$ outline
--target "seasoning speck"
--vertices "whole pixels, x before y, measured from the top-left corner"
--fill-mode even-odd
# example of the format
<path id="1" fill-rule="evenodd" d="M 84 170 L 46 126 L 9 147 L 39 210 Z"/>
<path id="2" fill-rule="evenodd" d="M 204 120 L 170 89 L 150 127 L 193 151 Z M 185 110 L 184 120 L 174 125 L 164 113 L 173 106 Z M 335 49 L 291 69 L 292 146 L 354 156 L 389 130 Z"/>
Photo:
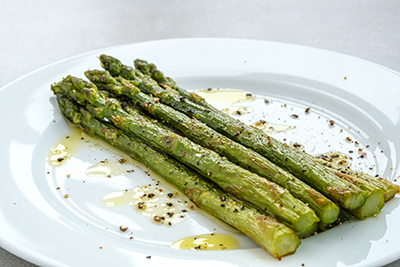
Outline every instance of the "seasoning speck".
<path id="1" fill-rule="evenodd" d="M 122 158 L 117 161 L 121 164 L 124 164 L 128 161 L 126 159 Z"/>
<path id="2" fill-rule="evenodd" d="M 122 232 L 124 232 L 128 230 L 128 227 L 126 226 L 121 225 L 119 228 Z"/>

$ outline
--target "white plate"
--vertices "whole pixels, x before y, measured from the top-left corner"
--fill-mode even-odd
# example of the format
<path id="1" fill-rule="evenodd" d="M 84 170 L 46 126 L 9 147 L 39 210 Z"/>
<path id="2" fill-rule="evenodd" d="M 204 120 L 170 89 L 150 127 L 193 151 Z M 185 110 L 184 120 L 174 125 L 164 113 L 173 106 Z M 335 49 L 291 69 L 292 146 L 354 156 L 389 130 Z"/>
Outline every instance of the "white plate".
<path id="1" fill-rule="evenodd" d="M 111 209 L 103 206 L 101 199 L 107 193 L 151 182 L 151 178 L 139 169 L 132 174 L 112 178 L 86 177 L 82 169 L 76 169 L 76 165 L 85 166 L 114 154 L 106 150 L 93 150 L 87 145 L 76 155 L 77 161 L 59 170 L 47 165 L 46 154 L 58 139 L 68 134 L 69 128 L 57 108 L 49 86 L 69 74 L 81 77 L 86 69 L 100 68 L 97 56 L 104 53 L 120 58 L 125 64 L 132 64 L 133 59 L 142 58 L 155 63 L 168 75 L 175 78 L 181 86 L 190 89 L 206 87 L 222 87 L 244 89 L 257 94 L 258 100 L 250 104 L 256 108 L 256 112 L 239 118 L 249 123 L 262 118 L 272 122 L 298 126 L 295 130 L 276 136 L 305 144 L 311 154 L 336 149 L 345 152 L 353 149 L 354 167 L 395 180 L 399 175 L 400 135 L 400 75 L 391 70 L 353 57 L 327 51 L 293 45 L 261 41 L 222 39 L 177 39 L 120 46 L 97 51 L 58 62 L 28 75 L 8 85 L 0 91 L 0 148 L 1 175 L 0 184 L 0 243 L 2 247 L 29 261 L 40 265 L 91 266 L 158 266 L 164 264 L 178 266 L 197 265 L 242 266 L 318 266 L 376 266 L 391 262 L 400 257 L 400 209 L 397 197 L 386 205 L 378 217 L 356 222 L 352 221 L 313 237 L 304 240 L 295 254 L 277 261 L 248 239 L 196 210 L 184 221 L 172 227 L 155 225 L 132 209 L 124 207 Z M 207 232 L 227 232 L 238 238 L 241 243 L 241 249 L 213 252 L 176 250 L 169 247 L 170 243 L 182 237 Z M 367 152 L 367 158 L 358 158 L 357 148 Z M 130 229 L 124 233 L 118 230 L 120 224 L 128 225 Z M 307 116 L 303 110 L 311 106 L 311 114 Z M 270 105 L 264 104 L 264 98 L 274 100 Z M 330 118 L 337 123 L 332 127 L 327 124 Z M 290 118 L 295 112 L 300 116 L 297 120 Z M 67 170 L 72 173 L 70 179 L 64 175 Z M 345 137 L 350 137 L 354 142 L 347 142 Z M 130 230 L 135 238 L 129 240 Z M 71 197 L 63 198 L 66 193 Z"/>

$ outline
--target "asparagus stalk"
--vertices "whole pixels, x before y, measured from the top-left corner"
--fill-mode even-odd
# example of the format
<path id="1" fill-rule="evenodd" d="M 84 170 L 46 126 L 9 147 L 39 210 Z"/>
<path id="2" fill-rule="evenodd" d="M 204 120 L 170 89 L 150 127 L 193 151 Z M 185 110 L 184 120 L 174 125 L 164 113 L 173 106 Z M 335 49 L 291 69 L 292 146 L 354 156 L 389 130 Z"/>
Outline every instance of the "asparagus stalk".
<path id="1" fill-rule="evenodd" d="M 65 117 L 71 122 L 80 126 L 88 135 L 97 137 L 118 148 L 128 153 L 128 155 L 145 164 L 167 181 L 176 187 L 187 196 L 199 207 L 226 223 L 237 229 L 247 235 L 272 255 L 278 258 L 289 254 L 294 253 L 300 243 L 299 239 L 293 230 L 271 217 L 263 215 L 259 211 L 228 195 L 204 180 L 197 174 L 175 160 L 162 153 L 154 150 L 137 139 L 128 136 L 116 128 L 101 122 L 90 115 L 91 114 L 63 95 L 57 98 L 61 110 Z"/>
<path id="2" fill-rule="evenodd" d="M 241 144 L 259 153 L 274 163 L 292 174 L 336 202 L 341 206 L 349 210 L 357 208 L 361 206 L 365 203 L 368 193 L 363 191 L 358 187 L 349 182 L 342 179 L 337 179 L 336 176 L 321 166 L 314 164 L 310 155 L 303 155 L 287 145 L 282 143 L 266 134 L 260 130 L 245 124 L 221 112 L 213 112 L 213 109 L 206 108 L 190 101 L 166 85 L 162 88 L 152 79 L 124 65 L 118 60 L 109 56 L 101 55 L 100 58 L 103 67 L 113 75 L 120 75 L 125 78 L 130 80 L 141 90 L 146 93 L 152 94 L 160 99 L 162 103 L 167 104 L 193 118 L 197 118 L 215 130 Z M 144 60 L 140 65 L 136 64 L 136 67 L 143 71 Z"/>
<path id="3" fill-rule="evenodd" d="M 162 120 L 170 126 L 178 130 L 191 140 L 205 147 L 213 150 L 244 168 L 268 179 L 289 190 L 292 195 L 306 203 L 312 208 L 323 223 L 330 224 L 337 220 L 340 210 L 333 202 L 317 191 L 289 173 L 280 168 L 263 157 L 259 154 L 247 148 L 220 134 L 207 126 L 196 119 L 192 119 L 180 112 L 170 107 L 158 102 L 153 102 L 151 97 L 142 93 L 130 83 L 122 78 L 115 79 L 106 71 L 89 70 L 85 72 L 86 77 L 100 89 L 108 91 L 115 95 L 126 96 L 134 104 L 141 107 L 158 119 Z M 124 109 L 129 112 L 129 105 Z"/>
<path id="4" fill-rule="evenodd" d="M 52 85 L 52 90 L 56 95 L 63 94 L 75 100 L 81 105 L 85 105 L 86 109 L 99 119 L 106 119 L 128 134 L 135 136 L 181 161 L 217 184 L 222 188 L 238 198 L 251 203 L 268 214 L 273 214 L 282 222 L 293 228 L 299 236 L 307 235 L 316 230 L 319 219 L 309 207 L 276 184 L 269 181 L 230 162 L 224 157 L 219 156 L 216 152 L 206 149 L 195 143 L 163 127 L 158 126 L 150 119 L 139 114 L 133 116 L 122 110 L 120 106 L 112 101 L 106 101 L 101 96 L 94 85 L 83 80 L 69 76 L 58 83 Z"/>

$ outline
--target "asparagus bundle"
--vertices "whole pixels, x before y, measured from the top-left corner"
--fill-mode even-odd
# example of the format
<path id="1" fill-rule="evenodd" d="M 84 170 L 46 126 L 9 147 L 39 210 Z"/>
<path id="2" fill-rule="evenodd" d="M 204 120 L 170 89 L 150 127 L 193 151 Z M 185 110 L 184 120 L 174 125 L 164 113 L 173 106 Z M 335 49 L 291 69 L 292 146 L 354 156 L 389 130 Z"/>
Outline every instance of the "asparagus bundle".
<path id="1" fill-rule="evenodd" d="M 331 224 L 338 218 L 339 210 L 330 200 L 309 186 L 299 180 L 289 173 L 284 171 L 264 158 L 260 155 L 245 147 L 222 135 L 195 119 L 190 120 L 188 117 L 173 109 L 160 103 L 153 103 L 151 98 L 139 92 L 139 90 L 122 78 L 114 79 L 107 71 L 87 71 L 85 74 L 89 80 L 96 84 L 98 88 L 111 92 L 117 95 L 123 95 L 129 98 L 132 102 L 141 107 L 157 118 L 162 120 L 171 126 L 177 129 L 192 140 L 215 151 L 233 161 L 244 168 L 263 176 L 289 190 L 293 195 L 309 205 L 316 213 L 323 223 L 322 225 Z M 363 180 L 341 173 L 333 172 L 336 176 L 360 187 L 367 196 L 364 204 L 357 208 L 349 211 L 352 215 L 358 219 L 364 219 L 379 213 L 384 205 L 384 194 L 381 189 Z"/>
<path id="2" fill-rule="evenodd" d="M 384 205 L 384 203 L 393 198 L 395 194 L 400 192 L 400 187 L 385 179 L 377 179 L 374 177 L 360 172 L 356 172 L 347 167 L 348 168 L 335 164 L 327 164 L 317 160 L 306 153 L 302 153 L 308 160 L 312 160 L 325 166 L 327 170 L 331 172 L 338 177 L 347 180 L 348 182 L 358 186 L 365 192 L 365 200 L 364 204 L 354 209 L 346 209 L 354 216 L 359 219 L 364 219 L 379 213 Z M 138 59 L 134 61 L 136 67 L 156 81 L 160 86 L 176 90 L 178 94 L 203 107 L 228 119 L 232 118 L 209 104 L 201 97 L 194 93 L 190 93 L 178 86 L 174 80 L 169 77 L 166 77 L 154 64 L 150 64 L 143 60 Z M 123 66 L 121 70 L 123 74 L 130 73 L 131 70 L 114 59 L 104 56 L 101 63 L 108 62 L 107 65 Z M 140 73 L 136 71 L 135 74 L 141 77 Z M 340 172 L 335 171 L 329 168 L 340 170 Z M 263 133 L 257 129 L 254 132 Z M 278 142 L 277 140 L 273 140 L 275 143 Z"/>
<path id="3" fill-rule="evenodd" d="M 65 95 L 85 106 L 88 111 L 99 119 L 106 119 L 128 134 L 135 136 L 181 161 L 211 180 L 230 193 L 238 198 L 253 204 L 261 210 L 276 217 L 282 222 L 294 229 L 299 236 L 306 236 L 315 231 L 318 226 L 319 219 L 309 207 L 299 200 L 293 197 L 288 191 L 269 181 L 232 163 L 215 152 L 204 148 L 197 144 L 165 128 L 158 125 L 153 120 L 143 116 L 138 112 L 133 116 L 122 110 L 120 106 L 111 100 L 106 101 L 99 93 L 95 86 L 83 80 L 69 76 L 58 83 L 52 85 L 53 92 L 57 95 Z"/>
<path id="4" fill-rule="evenodd" d="M 400 192 L 400 187 L 384 179 L 376 179 L 376 178 L 366 174 L 353 171 L 349 168 L 344 169 L 339 166 L 333 166 L 333 164 L 322 164 L 328 167 L 341 171 L 339 172 L 326 168 L 326 169 L 338 177 L 344 179 L 360 188 L 364 192 L 368 192 L 365 194 L 365 200 L 364 204 L 354 209 L 344 206 L 352 215 L 359 219 L 364 219 L 379 213 L 384 205 L 384 201 L 387 201 L 394 197 L 396 193 Z M 190 93 L 178 86 L 173 79 L 165 76 L 154 64 L 150 64 L 145 61 L 137 59 L 135 62 L 135 66 L 147 75 L 148 75 L 163 87 L 175 89 L 181 96 L 187 97 L 189 100 L 218 114 L 225 118 L 232 118 L 209 104 L 201 97 L 194 93 Z M 316 162 L 313 157 L 305 153 L 301 153 L 307 160 Z M 256 128 L 253 132 L 260 133 L 268 138 L 268 136 Z M 276 144 L 280 142 L 271 138 L 268 144 L 271 144 L 271 140 Z"/>
<path id="5" fill-rule="evenodd" d="M 114 76 L 123 76 L 114 78 L 107 72 L 87 70 L 86 75 L 98 88 L 114 95 L 127 97 L 134 105 L 139 106 L 150 114 L 152 118 L 124 103 L 124 110 L 117 99 L 105 99 L 95 86 L 83 80 L 69 76 L 52 87 L 64 116 L 90 134 L 96 136 L 125 151 L 133 157 L 146 164 L 188 196 L 196 204 L 218 218 L 248 235 L 270 253 L 279 258 L 295 251 L 300 243 L 298 237 L 308 236 L 315 231 L 318 225 L 324 230 L 338 217 L 339 209 L 328 197 L 360 220 L 378 213 L 385 203 L 399 193 L 399 187 L 385 180 L 372 177 L 329 163 L 283 144 L 262 132 L 228 116 L 207 103 L 204 99 L 177 86 L 173 80 L 167 77 L 153 65 L 139 59 L 135 61 L 136 70 L 109 56 L 100 55 L 101 65 Z M 168 127 L 172 127 L 187 137 L 181 136 Z M 278 184 L 288 189 L 283 189 Z"/>
<path id="6" fill-rule="evenodd" d="M 164 75 L 154 64 L 150 64 L 143 60 L 137 59 L 134 64 L 144 73 L 148 75 L 157 82 L 160 86 L 167 86 L 172 89 L 176 90 L 180 95 L 185 97 L 189 99 L 189 100 L 224 116 L 226 116 L 224 113 L 208 103 L 205 99 L 195 93 L 191 93 L 182 88 L 179 87 L 173 79 Z M 364 180 L 383 190 L 385 195 L 385 202 L 386 202 L 393 198 L 396 194 L 400 192 L 400 186 L 396 185 L 389 181 L 385 179 L 379 177 L 375 177 L 362 172 L 357 172 L 351 169 L 350 167 L 337 164 L 331 162 L 325 157 L 323 155 L 316 157 L 319 158 L 319 163 L 328 167 L 347 174 Z M 108 56 L 103 55 L 103 59 L 102 62 L 108 62 Z M 123 66 L 121 72 L 127 66 L 121 65 Z M 121 63 L 116 62 L 115 66 L 117 66 Z M 129 71 L 125 71 L 126 74 Z"/>
<path id="7" fill-rule="evenodd" d="M 356 209 L 346 210 L 352 215 L 358 219 L 362 220 L 372 216 L 378 214 L 383 207 L 385 202 L 385 195 L 392 195 L 395 188 L 394 184 L 390 183 L 386 183 L 382 181 L 375 181 L 375 183 L 372 183 L 368 180 L 362 179 L 358 177 L 354 173 L 351 175 L 338 168 L 335 170 L 332 166 L 334 165 L 328 165 L 321 159 L 317 157 L 312 158 L 315 164 L 320 165 L 324 167 L 329 171 L 335 175 L 340 179 L 343 179 L 357 186 L 367 194 L 366 200 L 364 204 Z M 296 150 L 300 153 L 305 154 L 305 152 L 295 147 Z M 397 188 L 398 191 L 398 185 Z"/>
<path id="8" fill-rule="evenodd" d="M 395 184 L 388 180 L 382 178 L 378 176 L 374 176 L 367 174 L 363 172 L 358 172 L 345 165 L 332 162 L 332 158 L 340 156 L 334 153 L 334 154 L 330 156 L 320 155 L 316 156 L 315 160 L 318 163 L 333 171 L 342 173 L 356 177 L 381 189 L 384 193 L 384 198 L 385 202 L 391 200 L 398 193 L 400 193 L 400 186 Z"/>
<path id="9" fill-rule="evenodd" d="M 162 153 L 156 151 L 137 139 L 128 136 L 118 129 L 102 122 L 96 119 L 87 111 L 66 97 L 61 95 L 57 98 L 61 111 L 66 118 L 73 123 L 80 126 L 89 135 L 98 137 L 112 145 L 117 147 L 126 152 L 132 157 L 145 164 L 158 174 L 163 178 L 175 186 L 186 195 L 199 207 L 221 220 L 239 230 L 251 238 L 272 255 L 278 258 L 289 254 L 294 253 L 300 243 L 299 239 L 293 230 L 271 217 L 262 214 L 254 208 L 247 205 L 239 200 L 233 198 L 214 186 L 204 180 L 196 173 L 190 170 L 175 160 Z"/>
<path id="10" fill-rule="evenodd" d="M 312 208 L 323 223 L 330 224 L 337 220 L 339 213 L 339 208 L 329 199 L 314 189 L 284 170 L 269 161 L 257 153 L 220 134 L 196 119 L 191 119 L 184 114 L 170 107 L 158 102 L 153 102 L 153 98 L 140 92 L 135 86 L 122 78 L 115 79 L 106 71 L 101 71 L 94 70 L 85 72 L 86 77 L 97 86 L 98 89 L 107 91 L 118 96 L 126 96 L 132 103 L 143 108 L 156 118 L 181 132 L 187 137 L 193 141 L 215 151 L 238 165 L 270 180 L 289 190 L 295 197 L 308 204 Z"/>
<path id="11" fill-rule="evenodd" d="M 199 119 L 213 129 L 247 147 L 261 154 L 275 164 L 279 166 L 319 191 L 345 208 L 349 210 L 355 209 L 360 207 L 365 203 L 369 193 L 362 190 L 357 186 L 343 179 L 337 179 L 337 176 L 322 166 L 314 163 L 311 155 L 301 153 L 271 137 L 258 129 L 247 125 L 217 110 L 211 106 L 204 107 L 193 102 L 165 84 L 161 84 L 163 87 L 149 77 L 128 66 L 123 65 L 119 60 L 102 54 L 100 58 L 103 67 L 107 70 L 114 76 L 120 75 L 129 80 L 142 91 L 146 93 L 151 94 L 160 99 L 161 102 L 170 106 L 184 113 L 190 117 Z M 162 73 L 157 71 L 155 65 L 136 59 L 135 64 L 136 68 L 146 73 Z M 192 94 L 192 99 L 196 98 L 196 94 Z"/>

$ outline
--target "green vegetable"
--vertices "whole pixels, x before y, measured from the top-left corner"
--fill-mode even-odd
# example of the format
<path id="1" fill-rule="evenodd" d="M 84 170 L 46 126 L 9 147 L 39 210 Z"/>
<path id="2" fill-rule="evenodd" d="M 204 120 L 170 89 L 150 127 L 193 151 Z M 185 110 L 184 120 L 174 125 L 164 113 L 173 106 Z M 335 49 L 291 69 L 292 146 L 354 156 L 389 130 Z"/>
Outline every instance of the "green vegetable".
<path id="1" fill-rule="evenodd" d="M 91 136 L 95 136 L 120 149 L 125 151 L 132 157 L 145 164 L 167 181 L 175 186 L 186 195 L 199 207 L 226 223 L 246 234 L 267 251 L 274 256 L 278 258 L 289 254 L 294 253 L 300 243 L 299 239 L 293 230 L 271 217 L 263 215 L 259 211 L 228 195 L 204 180 L 197 174 L 175 160 L 162 153 L 154 150 L 139 140 L 128 136 L 116 128 L 107 124 L 103 123 L 96 119 L 85 110 L 66 97 L 60 95 L 58 98 L 59 107 L 66 118 L 73 123 L 81 126 L 83 130 Z"/>
<path id="2" fill-rule="evenodd" d="M 357 208 L 352 210 L 348 210 L 348 212 L 358 219 L 364 219 L 378 214 L 383 207 L 385 203 L 384 198 L 384 193 L 382 189 L 376 187 L 370 183 L 356 177 L 351 176 L 340 172 L 334 172 L 335 175 L 340 178 L 346 180 L 355 185 L 361 188 L 363 191 L 368 192 L 367 199 L 363 205 Z"/>
<path id="3" fill-rule="evenodd" d="M 373 180 L 372 182 L 357 178 L 355 173 L 351 177 L 348 172 L 347 175 L 337 172 L 332 172 L 341 179 L 344 179 L 353 184 L 358 186 L 364 193 L 366 199 L 363 205 L 353 210 L 348 210 L 350 214 L 359 219 L 363 219 L 378 214 L 384 205 L 383 189 L 386 193 L 384 198 L 389 199 L 394 196 L 394 192 L 397 192 L 399 189 L 380 180 L 379 181 Z M 158 83 L 178 91 L 179 94 L 186 97 L 190 100 L 216 113 L 226 116 L 209 104 L 201 97 L 197 95 L 188 93 L 187 91 L 177 86 L 177 84 L 170 78 L 165 76 L 162 72 L 158 70 L 154 64 L 149 64 L 145 61 L 141 60 L 135 60 L 135 64 L 136 68 L 141 70 L 144 74 L 148 75 Z"/>
<path id="4" fill-rule="evenodd" d="M 358 172 L 353 170 L 348 166 L 335 163 L 331 161 L 331 156 L 327 157 L 326 155 L 320 155 L 316 157 L 316 162 L 325 166 L 332 171 L 336 171 L 356 177 L 363 180 L 384 191 L 384 198 L 386 202 L 392 199 L 398 193 L 400 193 L 400 186 L 395 184 L 388 180 L 380 177 L 375 177 L 371 175 L 367 174 L 363 172 Z"/>
<path id="5" fill-rule="evenodd" d="M 215 152 L 204 148 L 197 144 L 165 128 L 159 126 L 150 119 L 141 115 L 139 111 L 135 116 L 126 113 L 115 101 L 103 99 L 95 86 L 81 79 L 68 76 L 58 83 L 52 85 L 52 90 L 56 95 L 63 94 L 75 100 L 99 119 L 106 119 L 128 134 L 135 136 L 154 147 L 167 153 L 183 163 L 189 166 L 217 184 L 222 188 L 238 198 L 251 203 L 268 214 L 273 214 L 282 222 L 293 228 L 300 237 L 309 234 L 317 229 L 319 219 L 309 207 L 276 184 L 269 181 L 232 163 Z"/>
<path id="6" fill-rule="evenodd" d="M 366 200 L 363 205 L 355 209 L 351 210 L 346 210 L 351 214 L 358 219 L 364 219 L 378 214 L 383 207 L 385 202 L 385 196 L 384 189 L 376 186 L 368 181 L 352 175 L 350 175 L 341 170 L 336 170 L 328 166 L 324 160 L 320 158 L 316 157 L 311 158 L 314 162 L 314 164 L 322 166 L 335 175 L 338 179 L 347 181 L 354 185 L 358 186 L 362 190 L 366 196 Z M 305 152 L 297 148 L 294 149 L 300 153 L 305 154 Z"/>
<path id="7" fill-rule="evenodd" d="M 127 97 L 132 103 L 143 108 L 156 118 L 166 123 L 170 126 L 178 130 L 191 140 L 205 147 L 213 150 L 244 168 L 249 170 L 274 182 L 287 189 L 297 198 L 308 204 L 311 209 L 313 209 L 322 222 L 329 224 L 337 220 L 340 210 L 335 204 L 323 195 L 289 173 L 278 167 L 257 153 L 220 134 L 196 119 L 192 119 L 180 112 L 170 107 L 158 102 L 152 102 L 153 98 L 141 92 L 126 80 L 120 78 L 116 79 L 111 76 L 107 71 L 90 70 L 85 72 L 86 77 L 100 89 L 108 91 L 112 94 Z"/>
<path id="8" fill-rule="evenodd" d="M 177 91 L 180 95 L 195 103 L 200 105 L 213 111 L 214 112 L 223 114 L 222 112 L 211 105 L 202 97 L 192 92 L 188 92 L 188 91 L 178 86 L 176 82 L 172 78 L 164 76 L 164 73 L 157 69 L 155 65 L 144 60 L 136 59 L 134 62 L 136 68 L 142 73 L 149 76 L 159 84 L 159 85 L 170 88 Z M 112 63 L 112 60 L 107 61 Z M 116 66 L 118 64 L 113 64 Z"/>
<path id="9" fill-rule="evenodd" d="M 363 205 L 366 200 L 367 194 L 358 187 L 347 181 L 336 179 L 336 176 L 321 166 L 314 164 L 311 155 L 303 155 L 287 145 L 282 143 L 266 134 L 260 130 L 245 124 L 221 112 L 213 112 L 213 109 L 203 107 L 191 101 L 166 85 L 162 84 L 163 87 L 158 86 L 158 83 L 149 77 L 121 64 L 119 61 L 111 57 L 102 55 L 100 58 L 103 67 L 110 71 L 111 75 L 120 75 L 129 80 L 141 90 L 146 93 L 150 93 L 159 98 L 162 103 L 169 105 L 191 117 L 196 118 L 205 123 L 210 127 L 224 135 L 253 150 L 259 153 L 274 163 L 292 174 L 347 209 L 355 209 Z M 143 70 L 146 61 L 141 61 L 140 65 L 136 64 L 136 67 Z M 154 65 L 149 68 L 154 69 Z"/>
<path id="10" fill-rule="evenodd" d="M 220 112 L 220 111 L 216 109 L 211 105 L 208 104 L 204 99 L 197 95 L 197 97 L 184 89 L 179 87 L 173 79 L 169 77 L 167 77 L 160 71 L 157 68 L 154 64 L 148 63 L 144 60 L 136 59 L 134 63 L 136 68 L 142 72 L 143 74 L 148 75 L 158 83 L 177 91 L 180 95 L 188 99 L 193 102 L 201 103 L 207 108 Z"/>
<path id="11" fill-rule="evenodd" d="M 357 213 L 361 210 L 370 210 L 369 214 L 373 214 L 373 209 L 366 209 L 369 203 L 375 206 L 378 212 L 383 205 L 380 200 L 379 193 L 376 193 L 376 187 L 382 189 L 384 192 L 384 198 L 386 202 L 393 198 L 396 194 L 400 192 L 400 186 L 392 183 L 386 179 L 375 177 L 362 172 L 357 172 L 352 170 L 348 167 L 341 165 L 330 163 L 325 165 L 329 167 L 345 173 L 349 175 L 360 179 L 353 179 L 350 177 L 347 178 L 351 183 L 360 185 L 364 184 L 363 190 L 374 192 L 368 198 L 367 203 L 354 212 Z M 222 113 L 222 112 L 206 102 L 204 98 L 194 93 L 190 93 L 184 89 L 179 87 L 173 79 L 167 77 L 160 71 L 157 68 L 154 64 L 150 64 L 143 60 L 137 59 L 135 62 L 135 66 L 143 72 L 144 74 L 149 75 L 159 84 L 165 85 L 177 91 L 181 95 L 196 103 L 217 113 Z M 373 201 L 374 197 L 377 201 Z M 362 181 L 368 182 L 366 184 Z"/>

